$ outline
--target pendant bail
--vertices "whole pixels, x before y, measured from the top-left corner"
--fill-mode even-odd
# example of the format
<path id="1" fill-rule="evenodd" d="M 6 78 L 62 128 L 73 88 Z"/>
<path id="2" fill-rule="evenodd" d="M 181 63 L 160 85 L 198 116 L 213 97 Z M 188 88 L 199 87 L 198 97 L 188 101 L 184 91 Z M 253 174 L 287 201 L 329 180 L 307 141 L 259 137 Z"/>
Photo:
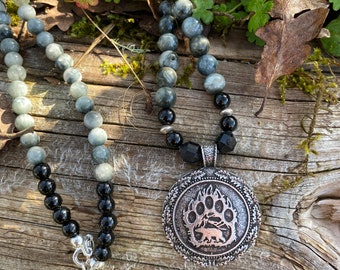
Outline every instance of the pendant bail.
<path id="1" fill-rule="evenodd" d="M 204 167 L 216 167 L 217 153 L 217 145 L 215 144 L 211 145 L 201 145 L 201 150 Z"/>

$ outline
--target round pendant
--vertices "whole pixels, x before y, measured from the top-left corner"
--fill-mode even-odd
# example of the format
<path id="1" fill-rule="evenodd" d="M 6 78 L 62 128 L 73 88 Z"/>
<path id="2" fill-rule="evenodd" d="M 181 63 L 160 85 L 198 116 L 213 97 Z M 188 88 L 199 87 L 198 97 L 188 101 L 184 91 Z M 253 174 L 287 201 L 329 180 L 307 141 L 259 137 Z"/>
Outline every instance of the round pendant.
<path id="1" fill-rule="evenodd" d="M 240 178 L 233 174 L 222 169 L 211 167 L 205 167 L 186 174 L 181 177 L 171 188 L 164 202 L 162 219 L 165 232 L 170 243 L 184 258 L 205 266 L 221 265 L 233 260 L 246 251 L 249 247 L 253 245 L 258 234 L 261 216 L 259 206 L 255 197 L 250 188 L 246 186 Z"/>

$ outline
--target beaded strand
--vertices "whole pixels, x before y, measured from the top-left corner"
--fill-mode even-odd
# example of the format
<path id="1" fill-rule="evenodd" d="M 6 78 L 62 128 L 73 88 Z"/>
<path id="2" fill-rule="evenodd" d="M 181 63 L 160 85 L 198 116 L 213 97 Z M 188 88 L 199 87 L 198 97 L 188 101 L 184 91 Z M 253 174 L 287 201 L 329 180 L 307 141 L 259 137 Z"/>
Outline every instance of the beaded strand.
<path id="1" fill-rule="evenodd" d="M 46 57 L 55 62 L 55 66 L 63 72 L 63 80 L 70 85 L 70 94 L 76 99 L 75 106 L 77 111 L 84 114 L 84 125 L 89 129 L 88 140 L 93 147 L 92 158 L 96 165 L 94 169 L 94 177 L 98 182 L 96 190 L 99 197 L 97 207 L 101 215 L 99 222 L 100 231 L 97 237 L 97 246 L 93 248 L 93 238 L 89 235 L 83 236 L 79 235 L 79 223 L 71 218 L 71 213 L 70 209 L 62 205 L 63 200 L 60 194 L 56 193 L 56 182 L 50 178 L 51 168 L 45 161 L 47 156 L 45 150 L 38 145 L 40 141 L 39 135 L 35 132 L 25 134 L 20 137 L 21 144 L 28 149 L 27 156 L 29 163 L 33 165 L 33 175 L 39 180 L 38 189 L 41 194 L 45 195 L 44 204 L 46 208 L 53 211 L 53 219 L 56 223 L 61 224 L 63 234 L 71 239 L 71 243 L 76 250 L 73 257 L 75 263 L 82 269 L 101 269 L 105 261 L 111 257 L 110 246 L 114 240 L 113 230 L 117 223 L 116 217 L 112 212 L 116 206 L 112 197 L 113 188 L 112 181 L 114 172 L 113 168 L 108 162 L 110 155 L 109 149 L 104 145 L 107 139 L 107 135 L 104 129 L 100 128 L 103 123 L 103 116 L 98 112 L 93 110 L 94 106 L 93 100 L 87 96 L 88 88 L 86 84 L 82 82 L 82 76 L 79 70 L 73 67 L 73 60 L 71 56 L 65 53 L 61 45 L 54 42 L 53 36 L 45 30 L 44 22 L 37 18 L 35 9 L 29 5 L 29 0 L 14 0 L 18 7 L 18 15 L 27 25 L 27 30 L 36 37 L 37 46 L 45 48 Z M 18 43 L 14 38 L 10 25 L 10 17 L 6 10 L 6 5 L 1 0 L 0 5 L 0 50 L 4 56 L 4 62 L 8 68 L 7 73 L 8 78 L 11 82 L 8 88 L 9 95 L 13 98 L 12 109 L 16 113 L 15 128 L 20 131 L 34 127 L 34 119 L 29 113 L 32 107 L 32 103 L 26 96 L 28 88 L 24 81 L 26 77 L 26 70 L 22 65 L 24 60 L 19 53 L 20 47 Z M 79 261 L 78 256 L 81 252 L 88 259 L 84 262 Z"/>
<path id="2" fill-rule="evenodd" d="M 224 155 L 233 150 L 236 144 L 236 140 L 232 133 L 237 127 L 237 119 L 232 114 L 232 110 L 228 108 L 230 101 L 229 95 L 223 92 L 226 85 L 226 81 L 222 75 L 216 72 L 218 62 L 214 56 L 208 53 L 210 46 L 209 40 L 202 34 L 203 30 L 203 26 L 201 22 L 192 16 L 193 10 L 193 5 L 190 0 L 178 0 L 173 3 L 166 0 L 161 2 L 159 8 L 159 12 L 162 17 L 159 22 L 159 30 L 161 34 L 157 43 L 158 47 L 162 53 L 159 58 L 159 64 L 160 68 L 157 74 L 157 83 L 159 87 L 155 95 L 156 104 L 161 107 L 158 116 L 159 121 L 163 125 L 160 131 L 166 135 L 166 144 L 172 148 L 179 148 L 180 156 L 185 162 L 194 163 L 202 160 L 201 148 L 199 144 L 192 142 L 183 143 L 183 138 L 181 134 L 173 129 L 172 125 L 176 118 L 175 112 L 171 109 L 174 105 L 176 101 L 176 94 L 173 88 L 176 84 L 177 80 L 177 75 L 176 71 L 179 66 L 179 58 L 176 52 L 178 48 L 178 40 L 174 33 L 179 23 L 181 23 L 181 30 L 185 37 L 189 38 L 190 42 L 190 50 L 193 56 L 198 58 L 197 63 L 197 69 L 202 75 L 206 76 L 204 83 L 204 87 L 207 93 L 214 96 L 214 106 L 221 110 L 222 119 L 220 121 L 220 125 L 223 131 L 216 140 L 217 150 Z"/>

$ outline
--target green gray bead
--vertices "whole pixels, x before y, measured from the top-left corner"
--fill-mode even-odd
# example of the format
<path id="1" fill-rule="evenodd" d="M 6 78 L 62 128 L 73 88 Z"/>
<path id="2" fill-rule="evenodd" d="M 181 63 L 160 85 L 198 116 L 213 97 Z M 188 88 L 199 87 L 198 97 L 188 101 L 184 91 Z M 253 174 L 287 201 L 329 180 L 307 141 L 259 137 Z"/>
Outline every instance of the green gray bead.
<path id="1" fill-rule="evenodd" d="M 31 110 L 32 106 L 32 105 L 31 101 L 27 98 L 23 96 L 18 96 L 20 97 L 16 97 L 12 102 L 12 110 L 17 114 L 26 114 Z"/>
<path id="2" fill-rule="evenodd" d="M 61 45 L 56 43 L 52 43 L 46 46 L 45 53 L 48 59 L 52 61 L 56 61 L 58 57 L 64 53 L 64 51 Z"/>
<path id="3" fill-rule="evenodd" d="M 193 9 L 193 5 L 191 1 L 189 0 L 177 0 L 173 5 L 171 10 L 174 17 L 179 20 L 182 20 L 192 15 Z"/>
<path id="4" fill-rule="evenodd" d="M 66 83 L 71 84 L 75 82 L 83 80 L 82 79 L 82 75 L 78 69 L 71 67 L 70 67 L 66 69 L 63 74 L 63 78 Z"/>
<path id="5" fill-rule="evenodd" d="M 208 75 L 215 72 L 217 67 L 218 63 L 215 57 L 211 55 L 207 54 L 205 54 L 198 59 L 197 64 L 197 68 L 199 72 L 203 75 Z"/>
<path id="6" fill-rule="evenodd" d="M 85 114 L 84 119 L 84 124 L 87 128 L 92 129 L 97 128 L 95 127 L 100 127 L 103 123 L 103 119 L 102 115 L 98 112 L 94 111 L 89 111 L 89 112 Z"/>
<path id="7" fill-rule="evenodd" d="M 199 35 L 194 37 L 190 40 L 190 50 L 192 54 L 196 57 L 199 57 L 205 54 L 207 54 L 210 48 L 210 43 L 208 39 L 204 36 L 203 35 Z"/>
<path id="8" fill-rule="evenodd" d="M 75 106 L 77 111 L 82 113 L 86 113 L 92 110 L 94 106 L 94 103 L 92 99 L 86 96 L 80 96 L 76 101 Z"/>
<path id="9" fill-rule="evenodd" d="M 189 38 L 193 38 L 194 36 L 201 35 L 203 31 L 203 26 L 201 22 L 195 18 L 193 17 L 187 17 L 183 22 L 181 26 L 182 31 L 185 36 Z"/>
<path id="10" fill-rule="evenodd" d="M 28 114 L 21 114 L 17 116 L 15 120 L 15 126 L 19 131 L 27 129 L 33 127 L 35 123 L 33 117 Z"/>
<path id="11" fill-rule="evenodd" d="M 30 132 L 25 134 L 20 137 L 20 142 L 24 147 L 29 148 L 33 146 L 35 146 L 39 144 L 40 140 L 40 136 L 35 132 Z"/>
<path id="12" fill-rule="evenodd" d="M 88 93 L 88 88 L 87 84 L 84 83 L 80 81 L 79 81 L 72 83 L 70 87 L 70 92 L 71 96 L 77 99 L 78 98 L 82 96 L 86 96 Z"/>
<path id="13" fill-rule="evenodd" d="M 28 150 L 27 154 L 27 158 L 30 164 L 35 165 L 44 162 L 45 158 L 46 158 L 46 154 L 45 150 L 41 147 L 37 146 L 33 146 Z"/>
<path id="14" fill-rule="evenodd" d="M 8 87 L 8 92 L 11 97 L 14 98 L 21 96 L 25 96 L 27 94 L 28 90 L 27 84 L 22 81 L 19 80 L 15 80 L 11 82 Z"/>
<path id="15" fill-rule="evenodd" d="M 176 94 L 172 87 L 163 87 L 158 89 L 155 95 L 155 101 L 157 105 L 163 108 L 168 108 L 173 107 L 176 101 Z"/>
<path id="16" fill-rule="evenodd" d="M 94 146 L 104 145 L 107 139 L 107 134 L 105 130 L 101 128 L 98 127 L 93 129 L 89 132 L 88 139 L 89 143 Z"/>
<path id="17" fill-rule="evenodd" d="M 0 24 L 4 24 L 9 25 L 11 24 L 11 19 L 8 13 L 3 11 L 0 11 Z"/>
<path id="18" fill-rule="evenodd" d="M 97 146 L 93 149 L 92 154 L 93 161 L 98 164 L 108 162 L 108 161 L 110 157 L 110 151 L 106 146 L 102 145 L 98 146 Z"/>
<path id="19" fill-rule="evenodd" d="M 9 67 L 13 65 L 22 65 L 23 63 L 23 59 L 21 55 L 17 52 L 10 52 L 5 55 L 4 61 L 7 67 Z"/>
<path id="20" fill-rule="evenodd" d="M 176 52 L 169 50 L 167 50 L 162 53 L 159 58 L 159 66 L 162 67 L 169 67 L 175 70 L 177 70 L 179 66 L 179 58 Z"/>
<path id="21" fill-rule="evenodd" d="M 54 38 L 53 35 L 48 32 L 44 31 L 42 32 L 40 32 L 36 37 L 36 42 L 39 47 L 43 47 L 44 48 L 53 43 L 54 42 Z"/>
<path id="22" fill-rule="evenodd" d="M 27 23 L 27 27 L 28 31 L 34 35 L 36 35 L 43 31 L 44 31 L 45 25 L 43 21 L 41 19 L 37 18 L 31 18 L 33 19 L 29 19 Z"/>
<path id="23" fill-rule="evenodd" d="M 72 57 L 68 54 L 67 54 L 63 53 L 65 54 L 60 55 L 55 62 L 55 66 L 61 70 L 65 70 L 73 66 L 74 65 L 74 61 Z"/>
<path id="24" fill-rule="evenodd" d="M 23 20 L 28 21 L 30 19 L 34 18 L 36 16 L 36 12 L 34 8 L 30 5 L 28 4 L 24 4 L 19 7 L 17 13 L 19 17 Z"/>
<path id="25" fill-rule="evenodd" d="M 21 80 L 21 81 L 25 80 L 27 74 L 25 68 L 20 65 L 13 65 L 9 67 L 7 71 L 7 75 L 9 80 L 13 81 L 17 80 Z"/>
<path id="26" fill-rule="evenodd" d="M 25 5 L 29 4 L 30 0 L 13 0 L 14 4 L 19 7 L 23 5 Z"/>
<path id="27" fill-rule="evenodd" d="M 207 93 L 210 94 L 215 94 L 219 93 L 223 91 L 226 85 L 225 77 L 218 73 L 212 73 L 206 77 L 204 84 L 204 87 Z"/>
<path id="28" fill-rule="evenodd" d="M 178 49 L 178 40 L 176 36 L 174 34 L 170 33 L 166 33 L 162 35 L 161 35 L 158 40 L 157 43 L 158 48 L 162 51 L 170 50 L 175 51 Z"/>
<path id="29" fill-rule="evenodd" d="M 172 68 L 168 67 L 164 67 L 160 68 L 156 76 L 157 83 L 159 87 L 172 87 L 176 85 L 177 79 L 177 75 L 176 71 Z"/>
<path id="30" fill-rule="evenodd" d="M 10 52 L 19 52 L 20 47 L 17 41 L 12 38 L 5 38 L 1 41 L 0 46 L 0 51 L 4 54 L 6 54 Z"/>
<path id="31" fill-rule="evenodd" d="M 108 163 L 102 163 L 98 165 L 97 165 L 94 170 L 94 175 L 97 181 L 104 182 L 110 181 L 113 179 L 114 173 L 114 168 Z"/>

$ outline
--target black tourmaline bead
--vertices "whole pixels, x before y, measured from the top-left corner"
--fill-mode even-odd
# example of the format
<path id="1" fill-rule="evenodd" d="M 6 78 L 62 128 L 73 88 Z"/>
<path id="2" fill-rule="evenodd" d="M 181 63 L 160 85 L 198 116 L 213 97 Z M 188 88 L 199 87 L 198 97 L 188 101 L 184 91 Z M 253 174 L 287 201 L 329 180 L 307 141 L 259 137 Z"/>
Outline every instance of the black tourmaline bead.
<path id="1" fill-rule="evenodd" d="M 221 92 L 217 94 L 216 94 L 214 99 L 214 103 L 215 107 L 219 108 L 220 109 L 224 109 L 228 107 L 230 103 L 230 98 L 228 94 Z"/>
<path id="2" fill-rule="evenodd" d="M 47 209 L 53 210 L 61 206 L 62 202 L 62 199 L 60 195 L 56 193 L 54 193 L 45 197 L 44 203 Z"/>
<path id="3" fill-rule="evenodd" d="M 116 226 L 118 222 L 116 216 L 113 214 L 102 215 L 99 221 L 99 225 L 101 230 L 104 231 L 109 231 L 113 230 Z"/>
<path id="4" fill-rule="evenodd" d="M 65 207 L 59 207 L 55 209 L 53 213 L 53 218 L 56 223 L 63 224 L 71 219 L 71 213 L 69 209 Z"/>
<path id="5" fill-rule="evenodd" d="M 101 231 L 98 235 L 98 245 L 106 247 L 110 246 L 114 241 L 115 237 L 112 231 Z"/>
<path id="6" fill-rule="evenodd" d="M 232 131 L 236 130 L 237 126 L 237 119 L 233 116 L 226 116 L 221 119 L 220 123 L 222 130 L 227 131 Z"/>
<path id="7" fill-rule="evenodd" d="M 108 260 L 111 256 L 111 252 L 109 247 L 99 246 L 97 246 L 94 252 L 94 257 L 99 261 L 104 261 Z"/>
<path id="8" fill-rule="evenodd" d="M 182 144 L 179 148 L 179 152 L 181 157 L 183 160 L 184 161 L 190 163 L 194 163 L 202 160 L 202 157 L 201 148 L 199 144 L 191 142 L 189 142 Z"/>
<path id="9" fill-rule="evenodd" d="M 47 178 L 49 179 L 42 180 L 39 182 L 38 187 L 39 192 L 44 195 L 50 195 L 54 193 L 56 188 L 56 184 L 54 180 Z"/>
<path id="10" fill-rule="evenodd" d="M 115 207 L 115 203 L 113 199 L 109 196 L 104 196 L 100 198 L 97 206 L 99 211 L 103 214 L 107 214 L 111 213 L 114 209 Z"/>
<path id="11" fill-rule="evenodd" d="M 159 111 L 158 118 L 161 124 L 164 125 L 171 125 L 175 120 L 175 112 L 169 108 L 165 109 L 163 109 Z"/>
<path id="12" fill-rule="evenodd" d="M 112 184 L 109 182 L 99 182 L 97 185 L 97 194 L 101 197 L 105 196 L 110 195 L 112 194 L 113 190 L 114 189 Z"/>
<path id="13" fill-rule="evenodd" d="M 51 170 L 50 166 L 46 163 L 40 163 L 36 165 L 35 166 L 33 169 L 33 173 L 35 177 L 41 180 L 45 180 L 45 179 L 49 178 L 50 174 L 51 174 Z"/>
<path id="14" fill-rule="evenodd" d="M 64 235 L 71 238 L 79 234 L 79 225 L 77 221 L 73 220 L 68 220 L 70 221 L 65 222 L 62 227 L 62 231 Z"/>
<path id="15" fill-rule="evenodd" d="M 172 131 L 166 134 L 166 144 L 170 147 L 174 148 L 178 148 L 181 144 L 182 146 L 183 140 L 182 136 L 179 132 L 173 131 Z"/>
<path id="16" fill-rule="evenodd" d="M 236 145 L 236 140 L 231 131 L 224 131 L 226 132 L 222 132 L 220 136 L 218 137 L 216 142 L 217 146 L 217 148 L 221 154 L 227 154 L 227 153 L 232 151 Z"/>

